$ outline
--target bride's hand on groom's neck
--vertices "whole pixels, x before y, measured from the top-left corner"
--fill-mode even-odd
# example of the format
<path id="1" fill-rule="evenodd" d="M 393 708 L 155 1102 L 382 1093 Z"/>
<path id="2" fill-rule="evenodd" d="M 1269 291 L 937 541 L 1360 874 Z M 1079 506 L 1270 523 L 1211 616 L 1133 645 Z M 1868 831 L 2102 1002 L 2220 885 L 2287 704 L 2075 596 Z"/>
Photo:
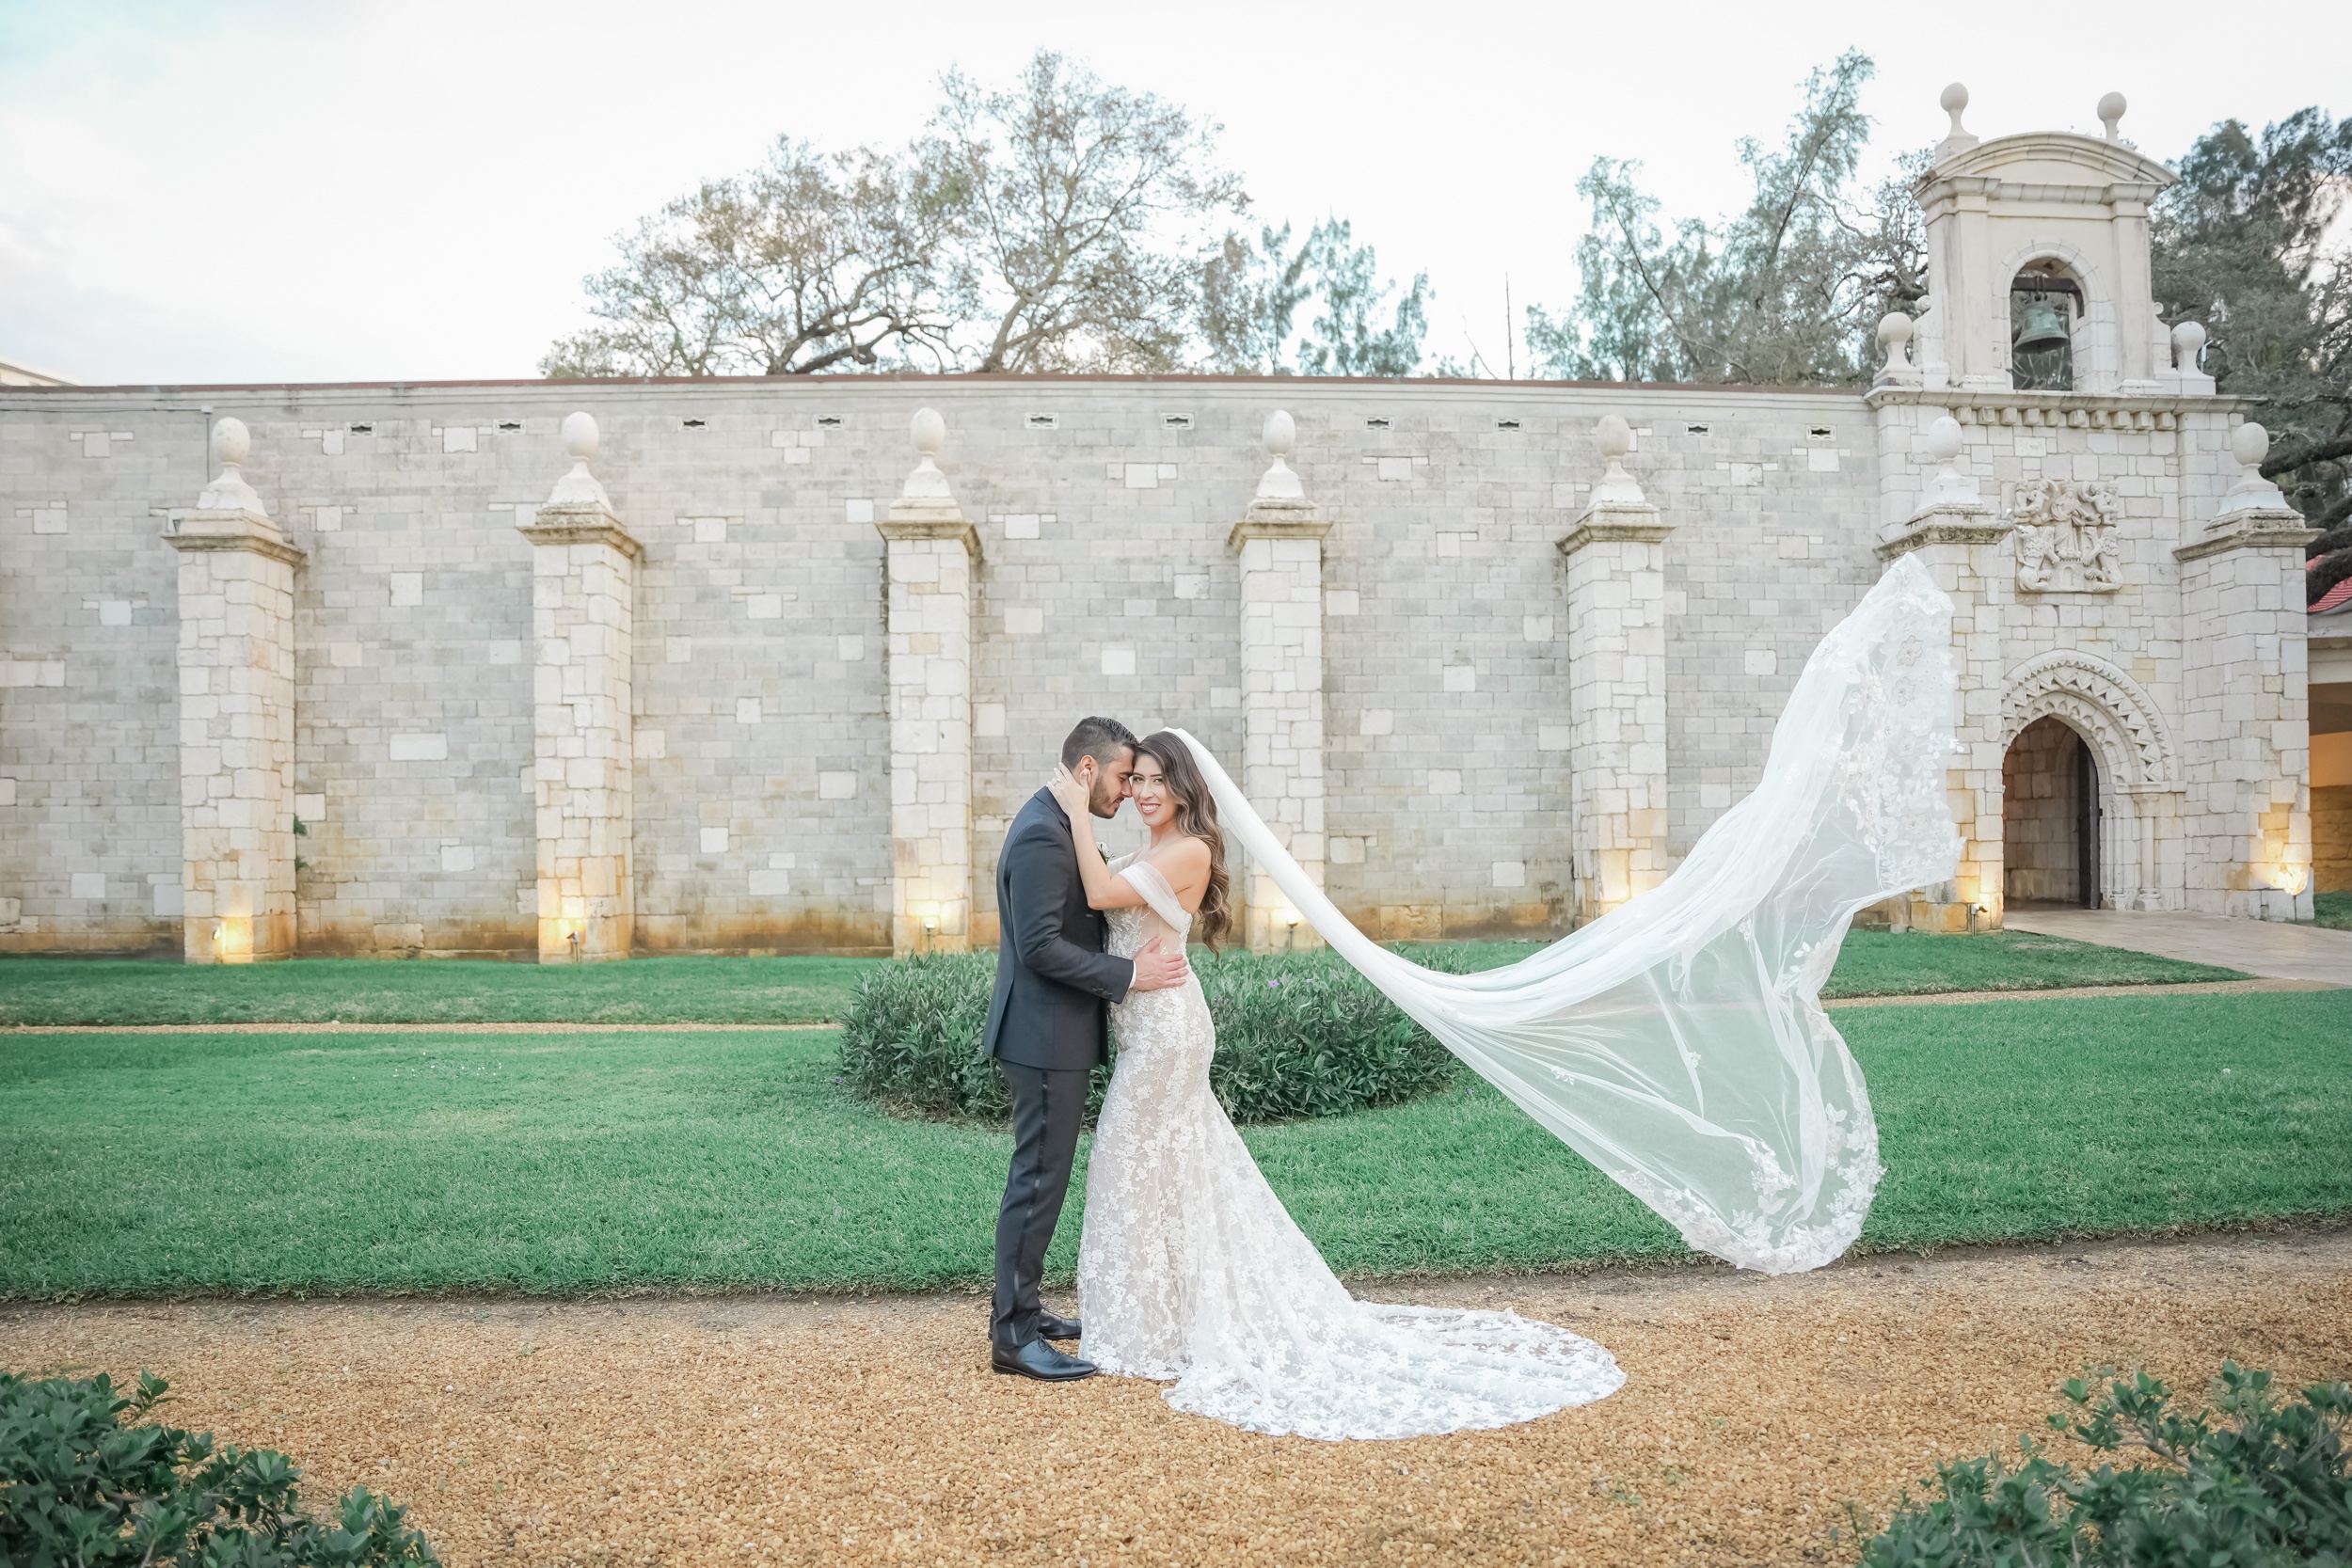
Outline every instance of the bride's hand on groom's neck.
<path id="1" fill-rule="evenodd" d="M 1091 832 L 1091 794 L 1089 784 L 1077 778 L 1067 766 L 1057 765 L 1046 787 L 1070 818 L 1074 829 L 1082 828 Z"/>

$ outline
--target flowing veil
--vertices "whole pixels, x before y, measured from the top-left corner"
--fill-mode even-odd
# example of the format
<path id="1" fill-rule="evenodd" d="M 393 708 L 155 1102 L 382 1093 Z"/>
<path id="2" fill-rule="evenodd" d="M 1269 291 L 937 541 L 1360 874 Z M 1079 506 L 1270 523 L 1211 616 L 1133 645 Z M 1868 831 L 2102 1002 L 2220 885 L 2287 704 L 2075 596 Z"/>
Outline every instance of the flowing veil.
<path id="1" fill-rule="evenodd" d="M 1814 651 L 1778 721 L 1760 783 L 1707 831 L 1664 883 L 1510 967 L 1468 975 L 1430 972 L 1366 938 L 1311 882 L 1206 748 L 1184 736 L 1210 784 L 1224 827 L 1330 945 L 1455 1054 L 1551 1132 L 1677 1227 L 1690 1246 L 1769 1274 L 1814 1269 L 1838 1257 L 1859 1233 L 1880 1174 L 1876 1128 L 1862 1074 L 1818 1000 L 1853 913 L 1873 902 L 1954 875 L 1960 842 L 1946 797 L 1956 695 L 1948 644 L 1952 605 L 1914 556 L 1901 557 Z"/>

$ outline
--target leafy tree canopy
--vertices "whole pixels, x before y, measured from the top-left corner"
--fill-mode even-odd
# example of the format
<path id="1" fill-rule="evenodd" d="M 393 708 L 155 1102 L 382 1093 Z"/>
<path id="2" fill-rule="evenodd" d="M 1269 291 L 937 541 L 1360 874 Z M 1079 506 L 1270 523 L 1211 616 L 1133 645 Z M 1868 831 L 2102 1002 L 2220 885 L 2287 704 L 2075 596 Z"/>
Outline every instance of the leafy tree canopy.
<path id="1" fill-rule="evenodd" d="M 2203 362 L 2225 392 L 2257 400 L 2258 416 L 2273 435 L 2271 454 L 2262 467 L 2323 535 L 2312 546 L 2308 586 L 2313 599 L 2352 573 L 2352 283 L 2339 225 L 2352 183 L 2352 119 L 2337 121 L 2314 106 L 2265 128 L 2259 137 L 2235 119 L 2214 126 L 2176 166 L 2180 180 L 2160 198 L 2152 218 L 2155 293 L 2170 321 L 2196 320 L 2209 330 Z"/>

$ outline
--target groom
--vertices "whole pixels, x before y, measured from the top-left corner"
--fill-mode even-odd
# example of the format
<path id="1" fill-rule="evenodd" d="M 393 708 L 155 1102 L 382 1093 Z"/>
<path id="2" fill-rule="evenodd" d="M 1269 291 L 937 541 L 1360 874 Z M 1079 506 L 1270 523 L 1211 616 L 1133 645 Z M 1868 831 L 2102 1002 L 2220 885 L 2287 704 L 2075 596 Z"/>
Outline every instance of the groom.
<path id="1" fill-rule="evenodd" d="M 986 1050 L 1000 1062 L 1010 1091 L 1015 1147 L 997 1227 L 991 1343 L 994 1370 L 1048 1381 L 1070 1381 L 1093 1374 L 1095 1364 L 1065 1354 L 1047 1341 L 1078 1338 L 1082 1325 L 1041 1309 L 1041 1265 L 1064 1201 L 1092 1069 L 1107 1061 L 1107 1006 L 1138 991 L 1182 985 L 1188 974 L 1184 957 L 1151 943 L 1132 960 L 1104 954 L 1105 919 L 1088 904 L 1068 817 L 1047 788 L 1040 788 L 1013 819 L 999 860 L 996 883 L 1001 952 L 985 1035 Z M 1093 816 L 1112 819 L 1128 793 L 1136 736 L 1117 721 L 1092 716 L 1082 721 L 1064 742 L 1060 760 L 1088 789 Z"/>

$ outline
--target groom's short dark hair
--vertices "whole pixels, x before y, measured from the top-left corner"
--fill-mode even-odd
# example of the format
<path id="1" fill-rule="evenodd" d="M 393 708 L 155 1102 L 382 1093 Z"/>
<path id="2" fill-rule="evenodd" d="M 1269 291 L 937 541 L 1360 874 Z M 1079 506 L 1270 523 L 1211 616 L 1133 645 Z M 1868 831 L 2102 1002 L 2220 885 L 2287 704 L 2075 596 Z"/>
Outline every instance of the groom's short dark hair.
<path id="1" fill-rule="evenodd" d="M 1137 738 L 1128 728 L 1114 719 L 1091 716 L 1081 721 L 1066 738 L 1061 752 L 1062 765 L 1074 769 L 1081 758 L 1090 756 L 1106 768 L 1115 766 L 1117 751 L 1134 748 Z"/>

